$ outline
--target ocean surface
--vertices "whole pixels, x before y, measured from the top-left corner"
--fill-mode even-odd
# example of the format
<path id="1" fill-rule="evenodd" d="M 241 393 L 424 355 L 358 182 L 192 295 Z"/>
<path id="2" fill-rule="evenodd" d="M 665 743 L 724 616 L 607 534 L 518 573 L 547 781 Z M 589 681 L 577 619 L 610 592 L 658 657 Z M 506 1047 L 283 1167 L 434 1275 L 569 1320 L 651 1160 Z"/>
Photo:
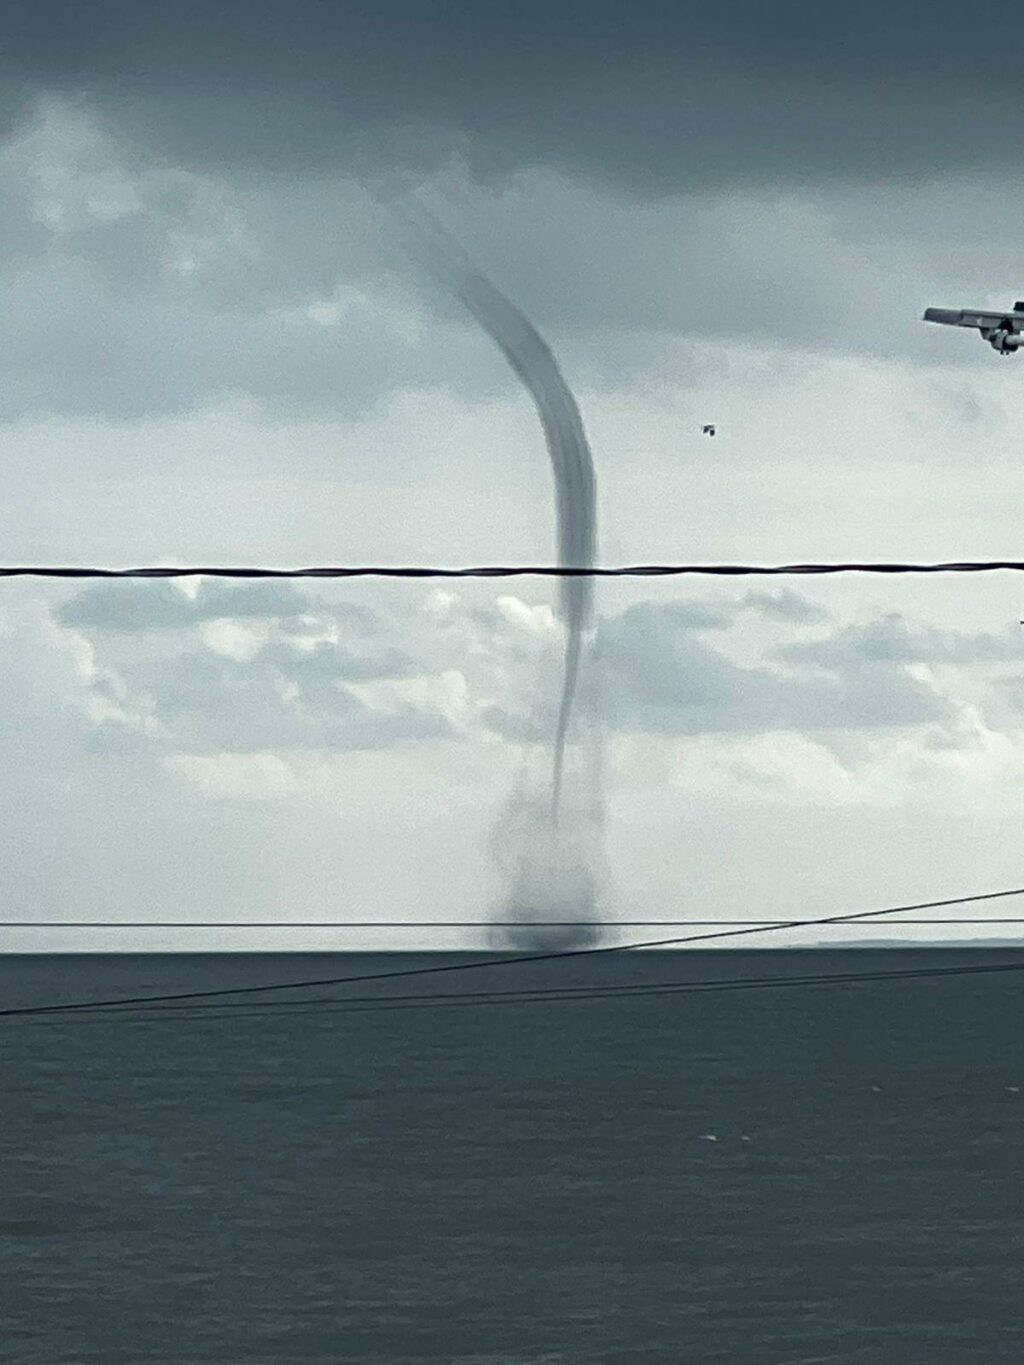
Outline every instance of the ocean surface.
<path id="1" fill-rule="evenodd" d="M 612 955 L 236 997 L 216 1011 L 175 1005 L 176 1013 L 9 1015 L 0 1018 L 0 1355 L 5 1365 L 254 1365 L 557 1365 L 563 1362 L 720 1362 L 724 1365 L 1019 1365 L 1024 1358 L 1024 973 L 1002 972 L 678 994 L 612 993 L 664 983 L 897 971 L 1024 961 L 1024 951 L 844 951 Z M 425 956 L 137 956 L 0 958 L 2 1007 L 404 970 L 469 960 Z M 295 1004 L 296 1000 L 601 986 L 603 998 L 420 1002 L 394 999 L 388 1009 Z"/>

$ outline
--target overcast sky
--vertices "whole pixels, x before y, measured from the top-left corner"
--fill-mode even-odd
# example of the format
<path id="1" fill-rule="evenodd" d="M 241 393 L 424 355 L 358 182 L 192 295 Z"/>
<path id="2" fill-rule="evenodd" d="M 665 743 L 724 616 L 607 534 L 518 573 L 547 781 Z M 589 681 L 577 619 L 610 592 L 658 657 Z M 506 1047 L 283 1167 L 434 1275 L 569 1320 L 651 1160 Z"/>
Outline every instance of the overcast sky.
<path id="1" fill-rule="evenodd" d="M 1024 168 L 1010 94 L 1018 86 L 1024 10 L 930 0 L 594 4 L 525 0 L 513 9 L 427 0 L 291 0 L 290 4 L 4 1 L 0 119 L 0 415 L 4 480 L 0 537 L 6 562 L 443 563 L 551 561 L 555 520 L 548 460 L 534 410 L 496 349 L 405 253 L 387 202 L 416 194 L 546 335 L 577 395 L 595 452 L 602 561 L 1020 558 L 1020 358 L 1000 358 L 971 334 L 923 325 L 925 306 L 1005 306 L 1024 295 L 1020 213 Z M 12 580 L 0 591 L 0 744 L 5 916 L 18 919 L 487 919 L 500 893 L 491 852 L 493 829 L 522 765 L 540 755 L 557 698 L 560 634 L 548 583 L 232 585 L 209 581 L 48 587 Z M 601 584 L 584 722 L 603 726 L 608 807 L 602 911 L 611 918 L 813 916 L 1024 884 L 1018 829 L 1024 765 L 1024 583 L 992 578 Z M 97 932 L 9 931 L 7 947 L 451 945 L 472 935 Z"/>

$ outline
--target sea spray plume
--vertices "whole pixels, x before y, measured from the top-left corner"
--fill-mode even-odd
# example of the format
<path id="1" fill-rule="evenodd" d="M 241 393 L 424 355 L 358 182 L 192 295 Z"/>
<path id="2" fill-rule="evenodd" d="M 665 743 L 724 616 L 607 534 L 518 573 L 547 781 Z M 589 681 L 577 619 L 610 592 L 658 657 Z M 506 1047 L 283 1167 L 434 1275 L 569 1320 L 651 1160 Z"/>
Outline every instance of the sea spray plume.
<path id="1" fill-rule="evenodd" d="M 600 940 L 594 905 L 604 867 L 601 851 L 604 810 L 601 777 L 601 730 L 591 722 L 575 755 L 572 786 L 567 791 L 567 742 L 580 676 L 584 636 L 592 618 L 593 584 L 589 578 L 560 579 L 560 615 L 566 631 L 563 679 L 557 717 L 550 794 L 527 753 L 516 788 L 494 832 L 491 847 L 507 889 L 500 919 L 494 924 L 496 943 L 512 948 L 585 946 Z M 559 564 L 570 567 L 593 567 L 596 553 L 596 488 L 592 457 L 577 404 L 547 344 L 526 317 L 485 277 L 421 205 L 406 199 L 391 208 L 405 230 L 406 246 L 469 312 L 500 350 L 530 395 L 540 418 L 555 481 Z M 540 930 L 521 921 L 543 919 L 585 922 Z"/>
<path id="2" fill-rule="evenodd" d="M 574 949 L 599 943 L 602 934 L 596 907 L 606 872 L 602 855 L 603 805 L 599 783 L 597 744 L 572 745 L 571 761 L 563 795 L 563 811 L 557 824 L 551 814 L 547 770 L 539 771 L 526 756 L 512 791 L 492 832 L 491 852 L 502 880 L 503 892 L 492 923 L 492 942 L 498 947 L 517 951 Z M 581 761 L 587 771 L 579 771 Z"/>

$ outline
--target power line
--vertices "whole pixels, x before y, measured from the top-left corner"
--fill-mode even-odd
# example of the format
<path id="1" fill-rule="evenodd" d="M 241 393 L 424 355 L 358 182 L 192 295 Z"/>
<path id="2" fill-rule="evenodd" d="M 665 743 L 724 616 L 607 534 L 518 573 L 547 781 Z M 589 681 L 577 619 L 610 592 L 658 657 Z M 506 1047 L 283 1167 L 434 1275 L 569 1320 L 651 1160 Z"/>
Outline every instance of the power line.
<path id="1" fill-rule="evenodd" d="M 645 564 L 603 567 L 570 567 L 553 565 L 487 566 L 453 568 L 434 566 L 322 566 L 305 568 L 154 566 L 118 569 L 78 566 L 0 566 L 0 578 L 38 577 L 60 579 L 166 579 L 186 577 L 211 577 L 231 579 L 341 579 L 364 578 L 417 579 L 507 578 L 524 577 L 579 578 L 713 576 L 725 577 L 810 576 L 845 574 L 893 575 L 898 574 L 980 573 L 1000 571 L 1024 572 L 1024 560 L 991 560 L 924 563 L 870 562 L 799 563 L 768 565 L 718 563 L 700 564 Z"/>
<path id="2" fill-rule="evenodd" d="M 124 1013 L 144 1022 L 166 1022 L 179 1019 L 189 1021 L 268 1017 L 300 1017 L 316 1014 L 389 1012 L 407 1009 L 475 1007 L 493 1005 L 563 1004 L 697 994 L 716 994 L 737 991 L 883 983 L 921 979 L 1021 973 L 1024 969 L 1024 961 L 943 967 L 905 968 L 855 972 L 721 978 L 704 981 L 675 981 L 619 986 L 537 988 L 515 991 L 453 992 L 389 996 L 374 995 L 341 999 L 334 997 L 298 1001 L 262 1000 L 243 1004 L 217 1003 L 142 1006 L 119 1010 L 109 1006 L 95 1009 L 89 1017 L 110 1020 Z"/>
<path id="3" fill-rule="evenodd" d="M 240 1010 L 245 1011 L 244 1017 L 254 1017 L 268 1009 L 277 1009 L 294 1004 L 289 1016 L 315 1012 L 334 1013 L 378 1012 L 391 1009 L 472 1006 L 501 1004 L 585 1003 L 590 1000 L 627 999 L 751 990 L 861 984 L 943 977 L 999 973 L 1018 973 L 1024 970 L 1024 960 L 1010 963 L 980 964 L 949 967 L 895 969 L 866 972 L 808 974 L 786 977 L 739 977 L 697 982 L 678 981 L 643 985 L 545 989 L 517 992 L 442 993 L 435 995 L 380 997 L 293 1002 L 272 1001 L 254 1002 L 251 1014 L 244 1006 L 221 1005 L 219 1017 Z M 199 1018 L 213 1010 L 213 1006 L 165 1007 L 168 1014 L 179 1012 Z"/>
<path id="4" fill-rule="evenodd" d="M 317 979 L 108 999 L 75 1001 L 44 1005 L 0 1008 L 0 1016 L 5 1018 L 78 1012 L 245 996 L 373 981 L 391 980 L 484 969 L 496 969 L 536 962 L 561 960 L 727 939 L 804 927 L 849 923 L 920 910 L 987 901 L 1024 895 L 1024 887 L 807 920 L 778 921 L 767 927 L 746 927 L 709 933 L 527 954 L 509 957 L 474 959 L 469 961 Z"/>
<path id="5" fill-rule="evenodd" d="M 525 928 L 579 928 L 748 926 L 775 927 L 779 921 L 771 919 L 718 919 L 662 919 L 568 920 L 517 920 L 513 922 L 473 920 L 448 921 L 426 920 L 238 921 L 72 920 L 0 920 L 0 930 L 16 928 L 67 929 L 119 929 L 124 928 L 179 929 L 375 929 L 426 928 L 503 930 Z M 1024 925 L 1024 917 L 972 917 L 901 919 L 900 925 L 913 926 Z M 792 921 L 788 927 L 797 927 L 801 924 L 818 925 L 821 920 Z"/>
<path id="6" fill-rule="evenodd" d="M 857 983 L 869 981 L 1024 970 L 1024 961 L 1010 963 L 980 964 L 949 967 L 883 969 L 843 973 L 807 973 L 788 976 L 745 976 L 694 981 L 690 980 L 642 983 L 622 986 L 604 985 L 573 987 L 537 988 L 507 991 L 450 992 L 388 996 L 326 997 L 296 1001 L 269 1000 L 253 1003 L 254 1008 L 299 1013 L 312 1012 L 312 1007 L 339 1007 L 326 1012 L 347 1012 L 351 1006 L 368 1009 L 386 1008 L 396 1004 L 469 1003 L 512 1002 L 643 997 L 656 994 L 683 994 L 746 989 L 837 983 Z M 227 1003 L 214 1003 L 197 1006 L 157 1006 L 137 1013 L 199 1014 L 209 1012 L 235 1012 L 248 1008 Z"/>

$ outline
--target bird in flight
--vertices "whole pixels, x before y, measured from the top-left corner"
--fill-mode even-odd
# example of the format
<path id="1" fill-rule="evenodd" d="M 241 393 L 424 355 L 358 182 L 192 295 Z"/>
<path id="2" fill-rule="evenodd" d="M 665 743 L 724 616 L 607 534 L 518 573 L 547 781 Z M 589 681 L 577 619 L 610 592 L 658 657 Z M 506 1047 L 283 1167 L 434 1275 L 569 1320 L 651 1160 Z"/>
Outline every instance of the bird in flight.
<path id="1" fill-rule="evenodd" d="M 712 437 L 716 436 L 716 426 L 713 424 L 705 424 L 702 428 L 702 434 Z"/>

